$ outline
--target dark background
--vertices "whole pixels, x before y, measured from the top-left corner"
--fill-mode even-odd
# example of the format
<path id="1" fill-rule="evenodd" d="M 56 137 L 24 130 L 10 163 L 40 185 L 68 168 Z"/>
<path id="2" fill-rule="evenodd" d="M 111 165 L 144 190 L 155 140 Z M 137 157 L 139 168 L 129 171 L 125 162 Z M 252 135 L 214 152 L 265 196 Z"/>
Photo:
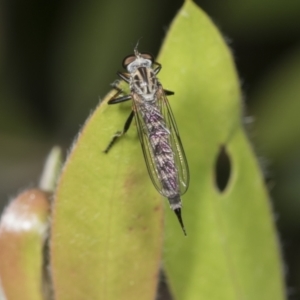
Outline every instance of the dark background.
<path id="1" fill-rule="evenodd" d="M 0 12 L 0 199 L 2 208 L 15 195 L 23 189 L 37 184 L 46 155 L 53 145 L 61 145 L 66 152 L 76 134 L 91 111 L 110 88 L 110 84 L 116 79 L 116 71 L 121 69 L 121 62 L 124 56 L 131 53 L 137 41 L 141 36 L 140 50 L 157 54 L 171 20 L 182 5 L 182 1 L 149 1 L 133 0 L 97 1 L 89 0 L 76 3 L 69 0 L 40 1 L 2 0 Z M 252 116 L 254 121 L 246 125 L 265 174 L 266 182 L 270 191 L 284 259 L 289 299 L 300 299 L 300 117 L 300 9 L 300 1 L 260 0 L 245 1 L 235 0 L 197 0 L 198 5 L 210 16 L 221 31 L 234 54 L 244 96 L 246 116 Z M 192 48 L 191 55 L 197 55 Z"/>

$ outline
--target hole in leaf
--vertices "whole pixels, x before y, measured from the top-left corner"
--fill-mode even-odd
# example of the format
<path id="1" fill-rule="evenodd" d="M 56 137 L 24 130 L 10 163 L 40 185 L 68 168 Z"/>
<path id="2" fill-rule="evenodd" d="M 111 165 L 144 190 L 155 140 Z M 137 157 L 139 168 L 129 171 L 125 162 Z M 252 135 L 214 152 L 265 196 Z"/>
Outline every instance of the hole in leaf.
<path id="1" fill-rule="evenodd" d="M 222 145 L 219 152 L 216 160 L 215 171 L 215 175 L 216 185 L 219 191 L 222 192 L 225 190 L 228 184 L 230 178 L 231 172 L 231 163 L 229 155 L 227 154 L 226 147 Z"/>

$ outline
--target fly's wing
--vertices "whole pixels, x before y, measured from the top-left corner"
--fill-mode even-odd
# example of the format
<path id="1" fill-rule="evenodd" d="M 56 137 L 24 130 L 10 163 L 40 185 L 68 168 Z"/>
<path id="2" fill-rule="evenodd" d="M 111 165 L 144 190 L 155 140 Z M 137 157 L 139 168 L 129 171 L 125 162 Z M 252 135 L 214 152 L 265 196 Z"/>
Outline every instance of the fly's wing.
<path id="1" fill-rule="evenodd" d="M 153 184 L 159 193 L 163 195 L 164 196 L 162 184 L 160 178 L 159 172 L 158 172 L 153 151 L 147 133 L 147 125 L 144 120 L 141 114 L 141 112 L 138 104 L 139 102 L 139 96 L 136 94 L 132 94 L 133 104 L 135 114 L 135 118 L 138 134 L 142 148 L 142 149 L 148 172 Z"/>
<path id="2" fill-rule="evenodd" d="M 166 122 L 166 126 L 169 130 L 171 134 L 170 135 L 170 140 L 172 148 L 174 155 L 175 163 L 177 167 L 178 175 L 180 190 L 180 195 L 183 195 L 187 191 L 189 184 L 189 169 L 186 157 L 177 126 L 177 125 L 168 100 L 161 86 L 159 93 L 161 95 L 159 101 L 160 108 Z"/>
<path id="3" fill-rule="evenodd" d="M 187 161 L 176 124 L 171 108 L 167 99 L 163 91 L 162 86 L 157 94 L 161 96 L 157 99 L 160 111 L 164 119 L 165 125 L 170 132 L 170 140 L 178 173 L 178 177 L 180 189 L 180 195 L 184 194 L 187 191 L 189 183 L 189 171 Z M 154 154 L 149 139 L 147 135 L 147 125 L 144 120 L 141 114 L 138 103 L 137 94 L 133 94 L 132 97 L 134 106 L 137 129 L 149 175 L 155 187 L 161 195 L 165 196 L 163 190 L 163 189 L 159 173 L 157 169 Z"/>

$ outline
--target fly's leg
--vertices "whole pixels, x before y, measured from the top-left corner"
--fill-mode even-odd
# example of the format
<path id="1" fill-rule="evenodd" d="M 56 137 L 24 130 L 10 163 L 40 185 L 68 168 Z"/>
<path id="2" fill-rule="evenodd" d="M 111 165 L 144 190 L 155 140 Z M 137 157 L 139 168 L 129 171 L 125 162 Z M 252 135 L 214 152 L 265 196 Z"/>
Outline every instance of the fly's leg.
<path id="1" fill-rule="evenodd" d="M 157 62 L 153 63 L 158 66 L 153 70 L 155 75 L 157 75 L 160 71 L 162 67 L 163 66 L 159 63 Z M 174 95 L 174 93 L 175 92 L 171 91 L 164 89 L 164 92 L 166 96 Z M 122 79 L 126 80 L 123 78 L 122 78 Z"/>
<path id="2" fill-rule="evenodd" d="M 129 116 L 125 123 L 123 130 L 124 131 L 119 131 L 115 133 L 107 147 L 104 151 L 104 153 L 108 153 L 108 152 L 116 141 L 127 132 L 131 124 L 132 120 L 134 116 L 134 111 L 132 111 Z M 116 100 L 119 98 L 115 99 Z"/>
<path id="3" fill-rule="evenodd" d="M 157 67 L 153 70 L 155 75 L 157 75 L 160 71 L 162 67 L 160 63 L 156 62 L 155 61 L 155 65 L 157 65 Z M 164 89 L 164 92 L 166 96 L 170 96 L 175 94 L 173 93 L 175 92 Z"/>
<path id="4" fill-rule="evenodd" d="M 108 152 L 116 141 L 119 138 L 126 133 L 129 128 L 132 121 L 134 115 L 134 111 L 132 111 L 129 116 L 124 126 L 123 131 L 119 131 L 115 133 L 110 142 L 104 151 L 104 153 L 108 153 Z M 131 99 L 131 94 L 123 96 L 118 96 L 123 93 L 123 90 L 118 87 L 118 83 L 114 83 L 113 86 L 117 91 L 116 95 L 111 99 L 108 102 L 109 105 L 116 104 L 127 101 Z M 121 73 L 119 72 L 118 74 L 124 81 L 129 82 L 128 74 L 126 73 Z"/>
<path id="5" fill-rule="evenodd" d="M 112 85 L 117 92 L 108 102 L 109 105 L 120 103 L 131 99 L 131 95 L 119 96 L 119 95 L 123 93 L 123 91 L 122 89 L 118 87 L 118 83 L 117 81 L 112 84 Z"/>
<path id="6" fill-rule="evenodd" d="M 164 92 L 166 96 L 170 96 L 175 94 L 173 93 L 175 92 L 164 89 Z"/>
<path id="7" fill-rule="evenodd" d="M 116 104 L 123 102 L 124 102 L 131 99 L 131 95 L 127 95 L 123 96 L 115 98 L 115 97 L 109 100 L 108 103 L 109 105 Z M 117 96 L 119 94 L 118 92 Z M 121 90 L 120 92 L 122 92 Z"/>
<path id="8" fill-rule="evenodd" d="M 153 63 L 157 66 L 154 70 L 154 74 L 157 75 L 160 71 L 162 67 L 163 66 L 159 63 L 157 62 Z"/>
<path id="9" fill-rule="evenodd" d="M 129 84 L 130 82 L 130 75 L 128 73 L 122 72 L 118 72 L 117 75 L 123 80 Z"/>

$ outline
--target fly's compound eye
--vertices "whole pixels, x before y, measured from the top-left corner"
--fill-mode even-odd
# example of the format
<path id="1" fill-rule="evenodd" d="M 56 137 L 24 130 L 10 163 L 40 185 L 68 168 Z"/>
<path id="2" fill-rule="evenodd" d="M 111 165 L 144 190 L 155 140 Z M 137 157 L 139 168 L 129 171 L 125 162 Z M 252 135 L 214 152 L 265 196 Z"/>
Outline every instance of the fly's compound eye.
<path id="1" fill-rule="evenodd" d="M 124 69 L 127 69 L 127 66 L 132 63 L 132 62 L 136 60 L 136 56 L 134 55 L 129 55 L 125 57 L 123 61 L 122 65 Z"/>
<path id="2" fill-rule="evenodd" d="M 128 69 L 127 68 L 130 64 L 136 60 L 141 59 L 147 61 L 150 61 L 150 63 L 148 62 L 147 65 L 149 65 L 153 64 L 154 60 L 152 54 L 148 53 L 143 53 L 139 54 L 139 52 L 137 55 L 133 55 L 133 54 L 126 56 L 123 61 L 122 65 L 124 69 Z"/>
<path id="3" fill-rule="evenodd" d="M 153 65 L 154 60 L 153 55 L 149 53 L 141 53 L 140 56 L 145 59 L 148 60 L 150 60 Z"/>

